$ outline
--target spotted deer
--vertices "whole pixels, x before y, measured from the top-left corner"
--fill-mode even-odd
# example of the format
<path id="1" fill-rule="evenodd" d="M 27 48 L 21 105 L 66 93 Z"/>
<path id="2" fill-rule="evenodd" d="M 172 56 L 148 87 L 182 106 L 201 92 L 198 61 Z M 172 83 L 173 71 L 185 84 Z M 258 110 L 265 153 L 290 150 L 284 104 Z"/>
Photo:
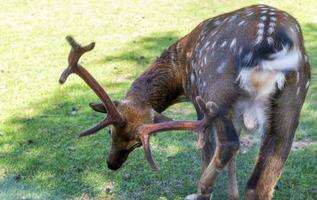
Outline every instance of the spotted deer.
<path id="1" fill-rule="evenodd" d="M 152 159 L 149 142 L 150 136 L 154 133 L 171 130 L 191 130 L 199 133 L 198 145 L 202 150 L 202 175 L 199 181 L 197 194 L 188 195 L 185 199 L 209 199 L 217 176 L 228 163 L 229 175 L 228 199 L 239 199 L 235 169 L 235 156 L 239 149 L 239 137 L 241 129 L 252 130 L 261 134 L 261 144 L 257 160 L 252 174 L 246 186 L 246 199 L 251 200 L 259 199 L 264 200 L 272 198 L 273 192 L 291 148 L 292 141 L 299 121 L 300 112 L 308 89 L 311 74 L 310 67 L 303 43 L 303 36 L 298 22 L 286 12 L 264 5 L 254 5 L 217 16 L 202 22 L 187 35 L 177 41 L 166 50 L 132 84 L 123 101 L 112 101 L 100 85 L 78 62 L 79 58 L 86 52 L 94 48 L 94 42 L 87 46 L 81 46 L 70 37 L 66 37 L 72 47 L 68 60 L 69 65 L 61 75 L 60 83 L 64 83 L 70 73 L 77 73 L 101 99 L 102 103 L 89 104 L 95 111 L 107 113 L 107 117 L 94 127 L 81 133 L 81 136 L 91 135 L 109 125 L 112 141 L 109 155 L 107 161 L 108 167 L 113 170 L 119 169 L 134 149 L 143 145 L 145 156 L 153 169 L 159 170 Z M 185 100 L 190 101 L 196 109 L 198 119 L 191 121 L 174 121 L 160 113 L 171 105 Z"/>

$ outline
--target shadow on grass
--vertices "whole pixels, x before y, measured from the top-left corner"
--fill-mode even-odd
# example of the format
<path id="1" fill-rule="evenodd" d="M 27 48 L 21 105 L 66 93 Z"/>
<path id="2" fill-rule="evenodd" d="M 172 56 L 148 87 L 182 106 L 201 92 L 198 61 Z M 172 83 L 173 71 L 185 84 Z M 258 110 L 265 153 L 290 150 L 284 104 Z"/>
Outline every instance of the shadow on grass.
<path id="1" fill-rule="evenodd" d="M 154 59 L 152 58 L 158 57 L 163 51 L 163 50 L 167 48 L 176 41 L 180 37 L 174 32 L 169 32 L 165 33 L 157 33 L 134 40 L 125 45 L 125 50 L 121 53 L 114 55 L 107 56 L 97 62 L 104 63 L 110 63 L 118 61 L 125 61 L 136 64 L 140 66 L 144 67 L 151 63 Z"/>
<path id="2" fill-rule="evenodd" d="M 82 194 L 103 199 L 157 199 L 161 198 L 174 199 L 181 199 L 188 194 L 196 192 L 196 187 L 200 172 L 200 154 L 195 145 L 196 136 L 192 134 L 164 134 L 156 136 L 152 142 L 153 146 L 154 157 L 161 167 L 161 173 L 155 173 L 150 170 L 144 159 L 143 152 L 139 149 L 132 153 L 126 164 L 118 172 L 110 172 L 105 165 L 105 160 L 110 144 L 110 137 L 103 131 L 97 135 L 81 139 L 77 137 L 80 131 L 94 124 L 104 116 L 89 110 L 87 103 L 96 99 L 87 87 L 83 90 L 81 85 L 73 85 L 59 90 L 49 99 L 28 105 L 28 109 L 32 108 L 38 113 L 30 117 L 17 117 L 6 120 L 0 130 L 5 134 L 1 136 L 2 154 L 0 154 L 1 164 L 7 171 L 0 179 L 0 199 L 20 199 L 24 197 L 32 199 L 63 199 L 80 197 Z M 316 174 L 316 147 L 292 153 L 280 182 L 280 189 L 276 193 L 277 199 L 312 199 L 317 195 L 310 191 L 314 185 L 313 181 L 317 179 Z M 164 33 L 139 39 L 126 45 L 128 49 L 116 55 L 108 56 L 97 62 L 108 63 L 124 60 L 130 63 L 139 65 L 143 68 L 135 72 L 135 76 L 156 56 L 171 43 L 176 40 L 176 35 L 172 33 Z M 316 136 L 315 116 L 309 114 L 316 113 L 315 103 L 316 79 L 313 78 L 309 96 L 306 103 L 307 109 L 302 118 L 303 123 L 302 128 L 312 130 L 309 136 Z M 243 191 L 247 178 L 251 172 L 257 151 L 253 150 L 246 154 L 239 155 L 238 166 L 238 174 L 240 190 Z M 315 41 L 317 26 L 313 24 L 303 25 L 304 32 L 307 32 L 308 52 L 312 58 L 312 65 L 316 65 L 317 61 L 313 56 L 317 50 L 317 46 Z M 218 180 L 214 195 L 216 199 L 226 199 L 226 191 L 227 185 L 225 175 Z M 116 97 L 121 96 L 128 87 L 127 83 L 106 84 L 106 88 L 116 88 L 116 92 L 110 94 Z M 316 74 L 315 67 L 312 74 Z M 21 178 L 16 176 L 21 174 Z"/>

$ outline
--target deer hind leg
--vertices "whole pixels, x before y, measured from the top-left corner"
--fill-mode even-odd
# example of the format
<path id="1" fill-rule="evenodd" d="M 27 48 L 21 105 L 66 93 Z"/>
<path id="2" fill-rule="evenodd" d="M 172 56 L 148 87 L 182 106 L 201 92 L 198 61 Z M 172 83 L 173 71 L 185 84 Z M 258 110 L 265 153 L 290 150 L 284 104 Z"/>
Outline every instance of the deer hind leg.
<path id="1" fill-rule="evenodd" d="M 214 154 L 216 147 L 216 141 L 214 128 L 211 126 L 207 128 L 205 134 L 206 134 L 205 139 L 206 137 L 206 142 L 203 148 L 202 149 L 202 172 L 204 172 L 211 160 Z"/>
<path id="2" fill-rule="evenodd" d="M 231 200 L 239 200 L 239 194 L 237 181 L 236 172 L 236 158 L 234 155 L 233 158 L 229 161 L 228 166 L 228 199 Z"/>
<path id="3" fill-rule="evenodd" d="M 307 91 L 305 85 L 307 81 L 300 81 L 296 84 L 288 83 L 284 89 L 277 95 L 272 105 L 271 112 L 271 116 L 269 120 L 271 126 L 265 131 L 257 162 L 254 170 L 247 184 L 246 193 L 246 200 L 269 200 L 273 197 L 274 188 L 281 174 L 284 165 L 290 151 L 295 132 L 298 125 L 300 111 Z M 298 91 L 297 95 L 293 95 L 297 92 Z"/>
<path id="4" fill-rule="evenodd" d="M 184 200 L 209 200 L 213 189 L 213 186 L 217 177 L 220 172 L 226 165 L 235 155 L 239 148 L 239 139 L 237 134 L 231 121 L 223 116 L 219 116 L 214 119 L 214 123 L 215 131 L 217 136 L 216 138 L 217 144 L 211 160 L 203 172 L 199 182 L 198 189 L 198 194 L 188 195 Z"/>
<path id="5" fill-rule="evenodd" d="M 210 194 L 212 192 L 213 186 L 218 175 L 229 161 L 230 161 L 239 149 L 239 139 L 237 134 L 232 123 L 228 118 L 222 116 L 218 116 L 214 121 L 214 125 L 217 135 L 217 146 L 213 157 L 211 161 L 205 170 L 200 179 L 199 184 L 199 194 L 204 195 Z"/>
<path id="6" fill-rule="evenodd" d="M 236 171 L 236 154 L 228 163 L 228 199 L 231 200 L 239 200 L 239 194 L 237 178 Z M 240 138 L 240 136 L 242 128 L 240 123 L 239 123 L 237 119 L 235 120 L 234 118 L 234 126 Z"/>
<path id="7" fill-rule="evenodd" d="M 205 146 L 202 150 L 202 172 L 204 172 L 211 160 L 213 156 L 216 146 L 216 140 L 214 130 L 211 126 L 206 130 L 206 134 L 208 134 L 208 135 Z M 237 181 L 236 170 L 236 160 L 235 155 L 228 163 L 228 199 L 231 200 L 239 200 L 239 194 Z M 240 136 L 240 129 L 238 129 L 238 132 Z"/>

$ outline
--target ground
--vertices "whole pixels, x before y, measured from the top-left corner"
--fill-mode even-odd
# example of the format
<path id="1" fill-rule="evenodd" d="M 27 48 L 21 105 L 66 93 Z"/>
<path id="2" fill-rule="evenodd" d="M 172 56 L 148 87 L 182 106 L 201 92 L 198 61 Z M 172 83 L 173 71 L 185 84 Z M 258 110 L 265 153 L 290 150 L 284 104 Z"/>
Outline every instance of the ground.
<path id="1" fill-rule="evenodd" d="M 62 86 L 58 84 L 58 77 L 67 64 L 68 45 L 64 39 L 66 35 L 71 34 L 79 41 L 86 44 L 92 40 L 96 41 L 95 49 L 83 57 L 82 62 L 87 68 L 102 84 L 114 99 L 122 98 L 132 81 L 168 46 L 187 33 L 203 20 L 221 13 L 256 3 L 256 1 L 214 1 L 168 0 L 164 1 L 140 0 L 102 1 L 98 0 L 84 1 L 37 1 L 14 0 L 1 2 L 0 13 L 0 141 L 0 199 L 149 199 L 183 199 L 185 195 L 196 192 L 196 184 L 200 174 L 200 153 L 195 146 L 196 138 L 194 134 L 181 132 L 174 134 L 165 133 L 153 138 L 153 154 L 161 169 L 160 174 L 151 171 L 144 158 L 143 151 L 139 149 L 132 153 L 127 163 L 117 172 L 108 171 L 104 161 L 109 150 L 110 138 L 106 130 L 92 137 L 82 138 L 77 137 L 80 131 L 93 125 L 104 116 L 92 112 L 87 105 L 97 99 L 93 92 L 76 76 L 71 76 L 67 84 Z M 316 70 L 317 60 L 317 4 L 314 0 L 292 1 L 287 0 L 275 1 L 260 1 L 287 11 L 298 19 L 304 32 L 305 44 L 313 70 L 311 85 L 301 116 L 301 122 L 296 135 L 296 147 L 291 153 L 275 192 L 274 199 L 282 200 L 317 199 L 317 92 Z M 243 196 L 245 184 L 251 172 L 256 156 L 257 147 L 252 145 L 252 135 L 243 140 L 243 147 L 238 157 L 238 170 L 239 190 Z M 195 119 L 195 114 L 190 104 L 181 104 L 172 107 L 164 114 L 177 119 Z M 226 199 L 226 172 L 218 180 L 213 199 Z"/>

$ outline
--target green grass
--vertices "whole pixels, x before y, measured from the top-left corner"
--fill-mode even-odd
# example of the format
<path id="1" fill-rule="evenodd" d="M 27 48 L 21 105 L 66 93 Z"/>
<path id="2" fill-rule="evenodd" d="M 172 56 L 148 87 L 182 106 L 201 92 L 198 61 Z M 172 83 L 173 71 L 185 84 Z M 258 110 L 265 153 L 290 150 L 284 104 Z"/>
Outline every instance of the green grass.
<path id="1" fill-rule="evenodd" d="M 192 134 L 161 134 L 153 139 L 153 154 L 162 169 L 160 173 L 152 172 L 144 159 L 143 151 L 139 149 L 132 153 L 127 163 L 118 172 L 110 172 L 104 163 L 109 149 L 110 139 L 106 131 L 91 137 L 79 139 L 77 136 L 80 131 L 94 124 L 104 116 L 91 111 L 86 104 L 98 99 L 78 77 L 72 75 L 66 86 L 60 86 L 57 81 L 66 64 L 69 47 L 63 38 L 70 33 L 80 42 L 85 43 L 95 40 L 97 44 L 95 50 L 86 55 L 81 61 L 102 84 L 114 99 L 122 98 L 132 81 L 166 48 L 197 25 L 200 21 L 218 14 L 255 3 L 257 1 L 197 1 L 183 0 L 151 1 L 145 0 L 99 1 L 11 1 L 1 2 L 0 11 L 0 160 L 0 199 L 85 199 L 89 198 L 106 199 L 181 199 L 188 194 L 196 192 L 196 184 L 200 174 L 200 153 L 195 147 L 196 137 Z M 317 199 L 317 145 L 311 145 L 291 153 L 273 199 Z M 314 0 L 298 1 L 281 0 L 264 2 L 287 11 L 298 19 L 303 29 L 306 47 L 313 67 L 317 65 L 317 4 Z M 317 141 L 317 92 L 316 68 L 313 68 L 312 82 L 301 116 L 301 123 L 295 139 Z M 238 155 L 238 170 L 239 188 L 242 194 L 256 156 L 256 148 L 247 153 Z M 169 109 L 166 113 L 174 118 L 195 118 L 192 107 L 187 104 L 181 104 Z M 217 182 L 214 195 L 215 199 L 226 199 L 226 174 L 224 173 Z M 72 108 L 80 109 L 76 114 L 72 114 Z"/>

